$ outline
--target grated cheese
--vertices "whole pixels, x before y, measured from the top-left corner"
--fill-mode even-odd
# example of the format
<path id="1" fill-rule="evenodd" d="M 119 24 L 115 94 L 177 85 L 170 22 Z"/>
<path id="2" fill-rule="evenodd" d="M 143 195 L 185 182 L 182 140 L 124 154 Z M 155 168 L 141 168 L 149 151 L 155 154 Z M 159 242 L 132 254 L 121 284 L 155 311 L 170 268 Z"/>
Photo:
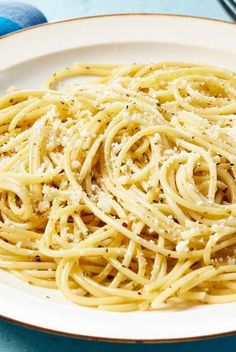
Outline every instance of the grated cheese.
<path id="1" fill-rule="evenodd" d="M 21 240 L 20 242 L 19 240 L 16 244 L 17 247 L 20 248 L 21 248 L 22 244 Z"/>
<path id="2" fill-rule="evenodd" d="M 198 205 L 202 205 L 204 202 L 201 200 L 199 200 L 195 203 Z"/>
<path id="3" fill-rule="evenodd" d="M 112 208 L 112 200 L 110 196 L 109 196 L 104 192 L 99 192 L 98 197 L 98 199 L 97 206 L 101 209 L 106 213 L 107 213 L 111 212 Z"/>
<path id="4" fill-rule="evenodd" d="M 231 127 L 228 131 L 228 133 L 227 133 L 230 138 L 234 140 L 236 139 L 236 126 Z"/>
<path id="5" fill-rule="evenodd" d="M 50 204 L 48 200 L 42 200 L 44 201 L 40 201 L 40 203 L 38 205 L 38 210 L 41 214 L 42 213 L 46 211 L 50 208 Z"/>
<path id="6" fill-rule="evenodd" d="M 112 149 L 115 154 L 118 154 L 120 150 L 120 146 L 119 143 L 115 142 L 116 143 L 112 143 Z"/>
<path id="7" fill-rule="evenodd" d="M 208 133 L 211 138 L 215 140 L 217 140 L 219 138 L 221 131 L 221 129 L 219 125 L 215 124 L 216 125 L 212 125 L 209 129 L 208 127 Z"/>
<path id="8" fill-rule="evenodd" d="M 129 180 L 129 176 L 125 175 L 122 176 L 121 175 L 119 179 L 121 183 L 122 184 L 128 183 L 126 182 Z"/>
<path id="9" fill-rule="evenodd" d="M 82 197 L 82 189 L 77 189 L 75 190 L 71 190 L 69 194 L 70 195 L 70 199 L 72 204 L 73 205 L 77 206 L 80 202 Z"/>
<path id="10" fill-rule="evenodd" d="M 188 239 L 181 241 L 177 243 L 176 248 L 176 252 L 188 252 L 189 250 L 188 243 L 189 245 L 189 239 Z"/>
<path id="11" fill-rule="evenodd" d="M 76 169 L 80 167 L 80 165 L 81 165 L 79 161 L 75 160 L 74 161 L 73 160 L 71 164 L 72 168 L 72 169 Z"/>

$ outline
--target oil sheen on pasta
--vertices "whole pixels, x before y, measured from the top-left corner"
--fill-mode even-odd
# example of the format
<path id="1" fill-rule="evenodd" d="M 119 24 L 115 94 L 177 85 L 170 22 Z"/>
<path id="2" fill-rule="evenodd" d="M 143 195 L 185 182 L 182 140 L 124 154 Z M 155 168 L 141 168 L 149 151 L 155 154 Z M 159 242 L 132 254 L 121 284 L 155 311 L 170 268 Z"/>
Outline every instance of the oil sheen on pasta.
<path id="1" fill-rule="evenodd" d="M 223 303 L 236 301 L 236 75 L 232 72 L 204 65 L 174 62 L 156 64 L 108 65 L 78 65 L 53 74 L 44 89 L 12 92 L 0 98 L 0 266 L 30 284 L 59 290 L 70 300 L 81 305 L 116 311 L 144 310 L 157 309 L 166 303 L 175 304 Z M 72 76 L 78 76 L 77 84 L 65 83 L 65 79 Z M 98 76 L 87 81 L 78 82 L 81 75 Z"/>

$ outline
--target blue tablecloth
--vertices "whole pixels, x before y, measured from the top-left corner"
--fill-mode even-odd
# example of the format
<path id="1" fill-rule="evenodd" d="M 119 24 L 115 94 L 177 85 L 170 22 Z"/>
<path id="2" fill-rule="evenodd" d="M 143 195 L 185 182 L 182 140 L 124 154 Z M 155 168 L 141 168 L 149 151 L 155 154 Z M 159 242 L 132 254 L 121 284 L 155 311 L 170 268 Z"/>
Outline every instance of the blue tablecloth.
<path id="1" fill-rule="evenodd" d="M 202 341 L 172 344 L 151 344 L 147 345 L 139 344 L 120 344 L 85 341 L 61 337 L 35 331 L 16 326 L 0 320 L 0 352 L 78 352 L 82 351 L 95 352 L 109 351 L 122 352 L 160 351 L 167 352 L 183 352 L 187 351 L 196 352 L 212 351 L 219 352 L 232 352 L 236 350 L 236 336 L 215 339 Z M 218 0 L 24 0 L 25 3 L 30 4 L 39 8 L 49 21 L 53 21 L 67 18 L 101 14 L 132 12 L 150 12 L 171 13 L 201 16 L 231 20 L 230 16 L 224 10 Z M 5 0 L 5 3 L 10 2 Z"/>

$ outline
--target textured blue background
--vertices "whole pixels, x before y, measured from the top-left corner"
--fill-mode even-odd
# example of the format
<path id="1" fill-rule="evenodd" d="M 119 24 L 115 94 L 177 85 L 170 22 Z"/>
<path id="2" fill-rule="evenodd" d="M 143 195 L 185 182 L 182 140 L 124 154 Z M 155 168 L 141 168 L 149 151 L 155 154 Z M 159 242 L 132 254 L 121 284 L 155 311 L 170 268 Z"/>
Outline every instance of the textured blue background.
<path id="1" fill-rule="evenodd" d="M 151 12 L 172 13 L 192 15 L 201 16 L 205 16 L 213 18 L 219 18 L 227 20 L 230 20 L 230 18 L 217 0 L 21 0 L 27 3 L 36 6 L 43 12 L 49 21 L 53 21 L 68 18 L 101 14 L 129 12 Z"/>
<path id="2" fill-rule="evenodd" d="M 139 344 L 131 345 L 85 341 L 55 336 L 30 330 L 2 321 L 0 323 L 0 352 L 78 352 L 82 351 L 95 352 L 104 352 L 108 351 L 123 352 L 139 352 L 143 351 L 148 352 L 154 351 L 173 352 L 203 352 L 207 351 L 212 352 L 236 352 L 236 336 L 203 341 L 172 344 L 151 344 L 147 345 Z M 49 21 L 53 21 L 75 17 L 102 14 L 132 12 L 150 12 L 171 13 L 202 16 L 227 20 L 231 20 L 230 16 L 228 15 L 217 0 L 25 0 L 24 2 L 38 7 L 45 15 Z M 207 320 L 207 317 L 202 318 Z"/>

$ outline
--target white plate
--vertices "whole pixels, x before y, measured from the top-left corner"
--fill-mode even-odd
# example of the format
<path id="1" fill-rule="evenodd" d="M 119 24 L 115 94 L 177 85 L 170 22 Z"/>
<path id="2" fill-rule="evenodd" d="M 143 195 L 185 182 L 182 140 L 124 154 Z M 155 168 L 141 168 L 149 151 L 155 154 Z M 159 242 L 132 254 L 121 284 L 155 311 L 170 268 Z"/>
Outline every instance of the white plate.
<path id="1" fill-rule="evenodd" d="M 0 90 L 2 94 L 11 85 L 16 85 L 22 88 L 38 88 L 50 74 L 59 69 L 77 62 L 105 62 L 109 63 L 156 62 L 165 60 L 177 60 L 197 62 L 203 62 L 227 68 L 236 69 L 236 26 L 226 22 L 178 16 L 158 15 L 144 15 L 122 15 L 77 19 L 46 25 L 23 31 L 4 37 L 0 41 Z M 236 332 L 236 304 L 214 305 L 209 306 L 205 305 L 187 309 L 173 311 L 118 313 L 106 312 L 80 307 L 70 303 L 58 292 L 31 286 L 21 282 L 6 272 L 0 271 L 0 316 L 33 327 L 53 332 L 88 338 L 108 340 L 149 341 L 165 341 L 198 338 Z"/>

